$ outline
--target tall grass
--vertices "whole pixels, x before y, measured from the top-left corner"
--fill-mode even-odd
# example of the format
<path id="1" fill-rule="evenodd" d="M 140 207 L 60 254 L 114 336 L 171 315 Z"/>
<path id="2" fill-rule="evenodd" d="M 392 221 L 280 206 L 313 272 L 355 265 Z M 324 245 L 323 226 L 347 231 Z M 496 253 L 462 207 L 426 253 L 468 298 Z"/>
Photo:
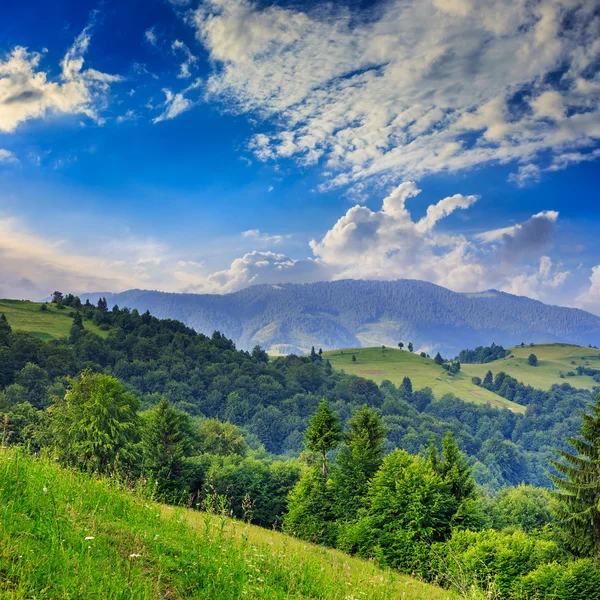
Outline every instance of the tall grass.
<path id="1" fill-rule="evenodd" d="M 0 449 L 0 597 L 15 599 L 60 598 L 105 599 L 188 598 L 229 600 L 246 598 L 267 600 L 312 598 L 343 600 L 454 599 L 454 594 L 333 551 L 303 543 L 283 535 L 236 522 L 222 516 L 169 508 L 154 503 L 142 492 L 125 491 L 119 483 L 108 478 L 96 478 L 63 469 L 49 461 L 32 457 L 16 449 Z"/>

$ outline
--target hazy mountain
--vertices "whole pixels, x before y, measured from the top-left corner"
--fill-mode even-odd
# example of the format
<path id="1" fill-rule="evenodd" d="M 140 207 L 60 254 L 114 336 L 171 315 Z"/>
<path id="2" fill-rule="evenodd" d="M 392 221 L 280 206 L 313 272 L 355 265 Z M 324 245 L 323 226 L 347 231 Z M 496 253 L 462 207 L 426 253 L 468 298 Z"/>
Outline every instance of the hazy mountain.
<path id="1" fill-rule="evenodd" d="M 461 349 L 494 343 L 508 346 L 520 343 L 557 341 L 584 345 L 600 343 L 600 318 L 582 310 L 548 305 L 525 297 L 520 297 L 493 290 L 479 293 L 457 293 L 430 283 L 413 280 L 383 281 L 345 280 L 341 281 L 306 284 L 259 285 L 226 295 L 164 293 L 155 291 L 133 290 L 117 293 L 94 293 L 81 296 L 95 302 L 101 296 L 105 296 L 109 304 L 150 312 L 158 317 L 178 319 L 200 332 L 209 334 L 216 329 L 234 340 L 240 348 L 249 349 L 258 344 L 272 352 L 306 352 L 313 346 L 325 349 L 380 345 L 396 346 L 399 341 L 412 341 L 416 350 L 441 350 L 444 355 L 454 355 Z"/>

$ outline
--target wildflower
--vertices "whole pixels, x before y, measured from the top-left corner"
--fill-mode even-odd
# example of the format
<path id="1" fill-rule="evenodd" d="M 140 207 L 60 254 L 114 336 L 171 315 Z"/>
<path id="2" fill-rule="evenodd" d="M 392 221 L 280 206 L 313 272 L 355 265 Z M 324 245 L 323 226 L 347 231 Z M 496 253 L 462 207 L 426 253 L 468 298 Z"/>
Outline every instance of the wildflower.
<path id="1" fill-rule="evenodd" d="M 43 491 L 44 494 L 48 493 L 46 492 L 48 491 L 46 486 L 44 486 L 42 491 Z"/>

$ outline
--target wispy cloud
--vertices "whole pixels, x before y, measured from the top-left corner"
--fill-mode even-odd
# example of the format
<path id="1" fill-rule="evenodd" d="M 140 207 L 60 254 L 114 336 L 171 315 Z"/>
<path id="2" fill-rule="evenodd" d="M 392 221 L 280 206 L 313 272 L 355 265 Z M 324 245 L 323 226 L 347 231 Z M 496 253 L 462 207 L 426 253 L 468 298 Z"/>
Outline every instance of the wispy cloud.
<path id="1" fill-rule="evenodd" d="M 280 244 L 285 240 L 290 238 L 290 235 L 270 235 L 266 233 L 262 232 L 258 229 L 253 229 L 242 232 L 241 235 L 242 237 L 248 239 L 265 243 L 269 243 Z"/>
<path id="2" fill-rule="evenodd" d="M 545 0 L 534 4 L 526 0 L 412 0 L 391 0 L 370 11 L 367 20 L 362 13 L 330 4 L 306 12 L 244 0 L 206 0 L 194 14 L 195 29 L 216 67 L 206 87 L 210 98 L 220 100 L 227 110 L 254 113 L 273 120 L 275 127 L 254 137 L 249 146 L 262 161 L 292 157 L 302 163 L 324 163 L 331 174 L 324 187 L 355 184 L 373 177 L 385 181 L 443 171 L 455 171 L 487 163 L 517 161 L 532 163 L 548 150 L 558 156 L 597 144 L 600 134 L 600 80 L 594 3 L 581 0 Z M 525 167 L 516 178 L 519 184 L 534 175 L 533 167 Z"/>

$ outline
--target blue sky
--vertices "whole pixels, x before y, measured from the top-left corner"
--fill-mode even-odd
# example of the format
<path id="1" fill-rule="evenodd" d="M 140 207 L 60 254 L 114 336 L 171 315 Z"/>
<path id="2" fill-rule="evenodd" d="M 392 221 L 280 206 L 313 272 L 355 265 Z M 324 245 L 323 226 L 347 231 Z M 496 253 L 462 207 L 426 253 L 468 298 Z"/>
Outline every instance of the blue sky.
<path id="1" fill-rule="evenodd" d="M 590 2 L 453 0 L 363 2 L 329 5 L 298 2 L 261 3 L 244 0 L 166 0 L 83 2 L 9 3 L 0 24 L 0 296 L 39 299 L 57 288 L 77 292 L 141 288 L 224 293 L 252 284 L 346 278 L 422 278 L 459 291 L 495 288 L 600 313 L 599 175 L 600 137 L 599 13 Z"/>

